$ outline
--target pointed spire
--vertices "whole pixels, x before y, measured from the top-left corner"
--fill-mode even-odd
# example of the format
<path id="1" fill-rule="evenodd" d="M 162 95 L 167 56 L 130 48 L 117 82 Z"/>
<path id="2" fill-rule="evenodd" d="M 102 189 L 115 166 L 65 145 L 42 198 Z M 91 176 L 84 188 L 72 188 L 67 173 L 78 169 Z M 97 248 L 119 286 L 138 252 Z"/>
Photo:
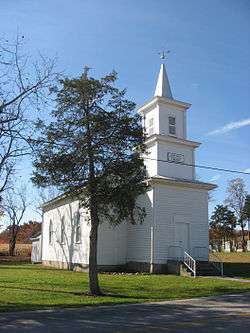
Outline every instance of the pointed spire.
<path id="1" fill-rule="evenodd" d="M 168 78 L 164 64 L 161 64 L 160 70 L 156 87 L 154 96 L 165 97 L 171 99 L 173 99 Z"/>

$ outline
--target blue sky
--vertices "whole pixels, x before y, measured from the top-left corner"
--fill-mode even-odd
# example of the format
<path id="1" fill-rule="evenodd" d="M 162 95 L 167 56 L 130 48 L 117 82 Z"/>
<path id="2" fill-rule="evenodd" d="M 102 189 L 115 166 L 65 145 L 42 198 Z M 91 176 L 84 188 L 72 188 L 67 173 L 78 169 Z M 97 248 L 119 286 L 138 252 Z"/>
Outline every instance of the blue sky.
<path id="1" fill-rule="evenodd" d="M 38 51 L 48 56 L 58 56 L 57 68 L 70 75 L 80 74 L 85 64 L 93 68 L 92 75 L 97 76 L 105 74 L 114 68 L 119 74 L 119 86 L 128 88 L 128 96 L 140 105 L 153 96 L 160 63 L 158 53 L 161 49 L 171 50 L 166 66 L 174 98 L 191 103 L 192 107 L 188 112 L 188 138 L 203 142 L 196 155 L 196 163 L 230 169 L 245 170 L 250 168 L 250 95 L 250 0 L 244 0 L 135 0 L 70 0 L 1 0 L 0 5 L 1 18 L 0 23 L 0 30 L 5 37 L 15 37 L 17 30 L 26 38 L 26 52 L 33 55 Z M 219 185 L 219 189 L 214 192 L 212 205 L 224 201 L 226 182 L 237 175 L 197 169 L 197 174 L 203 181 L 213 181 Z M 23 179 L 26 180 L 30 171 L 29 161 L 26 161 Z M 250 176 L 242 176 L 245 180 L 250 192 Z M 30 208 L 29 218 L 37 216 Z"/>

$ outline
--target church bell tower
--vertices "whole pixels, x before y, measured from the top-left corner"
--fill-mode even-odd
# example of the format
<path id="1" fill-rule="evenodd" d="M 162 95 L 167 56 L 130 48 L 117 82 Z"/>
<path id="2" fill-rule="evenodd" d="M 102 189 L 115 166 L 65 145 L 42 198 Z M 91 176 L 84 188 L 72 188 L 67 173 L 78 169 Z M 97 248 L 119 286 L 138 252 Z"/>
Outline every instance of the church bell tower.
<path id="1" fill-rule="evenodd" d="M 195 162 L 195 150 L 201 143 L 188 140 L 187 135 L 186 123 L 187 111 L 190 108 L 191 104 L 174 99 L 171 90 L 165 66 L 162 62 L 160 69 L 154 95 L 152 99 L 140 107 L 138 111 L 142 114 L 145 132 L 147 137 L 146 142 L 148 153 L 144 157 L 147 170 L 149 177 L 157 176 L 188 180 L 195 180 L 195 170 L 194 166 Z"/>

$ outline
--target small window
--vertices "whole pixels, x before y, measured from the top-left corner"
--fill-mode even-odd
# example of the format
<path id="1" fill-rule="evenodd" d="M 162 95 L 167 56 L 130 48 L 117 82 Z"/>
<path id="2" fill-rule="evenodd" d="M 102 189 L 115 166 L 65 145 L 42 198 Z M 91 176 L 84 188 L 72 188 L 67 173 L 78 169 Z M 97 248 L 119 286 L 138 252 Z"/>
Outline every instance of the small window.
<path id="1" fill-rule="evenodd" d="M 80 215 L 79 211 L 77 212 L 75 212 L 74 215 L 75 231 L 75 241 L 76 243 L 80 243 L 81 239 L 81 230 Z"/>
<path id="2" fill-rule="evenodd" d="M 63 245 L 65 242 L 65 222 L 64 215 L 61 220 L 61 236 L 60 234 L 61 238 L 60 241 Z"/>
<path id="3" fill-rule="evenodd" d="M 148 135 L 152 135 L 154 132 L 154 118 L 150 118 L 148 124 Z"/>
<path id="4" fill-rule="evenodd" d="M 174 135 L 176 135 L 176 121 L 175 117 L 171 116 L 169 116 L 169 134 Z"/>
<path id="5" fill-rule="evenodd" d="M 50 220 L 49 225 L 49 244 L 51 244 L 53 240 L 53 224 L 52 220 Z"/>

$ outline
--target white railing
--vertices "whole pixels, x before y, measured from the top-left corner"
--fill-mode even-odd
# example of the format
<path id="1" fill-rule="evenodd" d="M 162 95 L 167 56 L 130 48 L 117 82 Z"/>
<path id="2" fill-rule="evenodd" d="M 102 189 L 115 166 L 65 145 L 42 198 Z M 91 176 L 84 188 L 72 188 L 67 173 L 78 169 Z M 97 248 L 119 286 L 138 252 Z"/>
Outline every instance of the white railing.
<path id="1" fill-rule="evenodd" d="M 182 247 L 177 245 L 170 245 L 168 248 L 168 259 L 173 260 L 182 261 L 183 259 L 183 254 L 184 252 Z"/>
<path id="2" fill-rule="evenodd" d="M 190 256 L 185 250 L 184 252 L 184 257 L 183 262 L 193 273 L 194 279 L 196 276 L 196 263 L 195 259 Z"/>

